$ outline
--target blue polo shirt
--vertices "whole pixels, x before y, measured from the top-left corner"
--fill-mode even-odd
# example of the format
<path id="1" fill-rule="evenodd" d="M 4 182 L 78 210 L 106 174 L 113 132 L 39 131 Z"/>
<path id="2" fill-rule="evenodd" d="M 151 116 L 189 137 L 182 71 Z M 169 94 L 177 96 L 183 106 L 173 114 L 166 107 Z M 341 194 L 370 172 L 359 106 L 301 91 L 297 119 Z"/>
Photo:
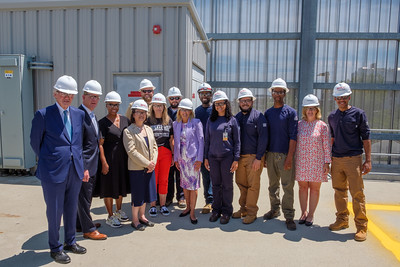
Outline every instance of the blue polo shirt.
<path id="1" fill-rule="evenodd" d="M 358 108 L 352 106 L 349 110 L 343 111 L 337 110 L 332 112 L 328 117 L 328 121 L 332 138 L 334 138 L 334 142 L 332 148 L 332 156 L 337 157 L 343 157 L 354 156 L 359 155 L 363 153 L 363 140 L 369 140 L 370 130 L 365 112 Z"/>
<path id="2" fill-rule="evenodd" d="M 211 114 L 212 110 L 212 106 L 206 107 L 206 108 L 201 105 L 195 109 L 195 118 L 199 119 L 201 122 L 203 126 L 203 133 L 205 137 L 205 135 L 207 121 Z"/>
<path id="3" fill-rule="evenodd" d="M 283 107 L 277 108 L 272 107 L 266 110 L 264 114 L 267 121 L 268 127 L 268 132 L 269 140 L 267 148 L 269 152 L 283 153 L 287 154 L 289 150 L 289 144 L 290 140 L 298 141 L 297 140 L 298 119 L 296 110 L 289 106 L 285 104 Z"/>
<path id="4" fill-rule="evenodd" d="M 261 160 L 262 156 L 265 154 L 268 142 L 268 133 L 267 122 L 264 116 L 260 111 L 251 108 L 251 111 L 244 114 L 241 112 L 237 113 L 235 116 L 238 122 L 240 128 L 241 150 L 241 155 L 252 154 L 256 154 L 256 159 Z"/>

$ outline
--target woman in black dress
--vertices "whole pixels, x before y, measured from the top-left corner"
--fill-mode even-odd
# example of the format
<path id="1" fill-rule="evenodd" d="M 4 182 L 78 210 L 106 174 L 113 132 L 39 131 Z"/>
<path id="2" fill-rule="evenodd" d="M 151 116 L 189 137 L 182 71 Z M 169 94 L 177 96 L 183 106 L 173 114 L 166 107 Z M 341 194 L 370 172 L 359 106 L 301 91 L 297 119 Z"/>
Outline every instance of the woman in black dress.
<path id="1" fill-rule="evenodd" d="M 124 129 L 128 127 L 130 123 L 129 119 L 124 116 L 118 114 L 121 98 L 117 92 L 113 91 L 106 95 L 105 99 L 106 107 L 108 111 L 107 115 L 99 121 L 99 127 L 101 135 L 100 144 L 100 160 L 101 166 L 97 184 L 97 191 L 100 198 L 104 198 L 104 202 L 108 213 L 108 217 L 106 223 L 112 227 L 121 227 L 121 221 L 126 221 L 129 219 L 124 211 L 121 210 L 123 197 L 130 193 L 129 176 L 127 166 L 127 155 L 123 145 L 122 136 Z M 113 213 L 113 199 L 116 199 L 116 211 Z"/>

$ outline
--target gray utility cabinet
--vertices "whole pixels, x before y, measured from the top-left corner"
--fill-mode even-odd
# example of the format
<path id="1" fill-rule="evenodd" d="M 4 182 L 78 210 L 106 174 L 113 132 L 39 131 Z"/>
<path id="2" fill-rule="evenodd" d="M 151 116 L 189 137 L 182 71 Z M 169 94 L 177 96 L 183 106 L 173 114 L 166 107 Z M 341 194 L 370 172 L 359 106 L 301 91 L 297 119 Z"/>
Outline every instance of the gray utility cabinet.
<path id="1" fill-rule="evenodd" d="M 0 55 L 0 169 L 28 169 L 33 168 L 36 164 L 36 158 L 34 153 L 30 146 L 30 135 L 31 123 L 34 114 L 33 99 L 33 89 L 32 74 L 28 67 L 28 63 L 27 59 L 24 55 L 16 54 L 11 55 Z"/>

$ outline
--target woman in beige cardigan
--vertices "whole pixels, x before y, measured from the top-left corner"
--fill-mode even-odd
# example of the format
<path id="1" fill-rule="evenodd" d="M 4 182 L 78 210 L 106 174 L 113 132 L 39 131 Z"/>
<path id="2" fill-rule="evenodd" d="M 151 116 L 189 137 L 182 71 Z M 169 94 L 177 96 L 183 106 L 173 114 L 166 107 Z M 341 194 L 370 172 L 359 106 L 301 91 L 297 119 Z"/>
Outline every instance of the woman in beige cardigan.
<path id="1" fill-rule="evenodd" d="M 128 166 L 131 190 L 132 220 L 131 226 L 137 230 L 143 231 L 146 226 L 153 227 L 154 223 L 148 220 L 145 216 L 145 202 L 150 203 L 157 200 L 157 195 L 154 170 L 157 161 L 158 151 L 158 147 L 151 128 L 143 123 L 147 117 L 148 106 L 144 100 L 140 99 L 135 101 L 132 106 L 132 111 L 131 118 L 132 124 L 124 130 L 123 140 L 124 146 L 129 158 L 128 161 Z"/>

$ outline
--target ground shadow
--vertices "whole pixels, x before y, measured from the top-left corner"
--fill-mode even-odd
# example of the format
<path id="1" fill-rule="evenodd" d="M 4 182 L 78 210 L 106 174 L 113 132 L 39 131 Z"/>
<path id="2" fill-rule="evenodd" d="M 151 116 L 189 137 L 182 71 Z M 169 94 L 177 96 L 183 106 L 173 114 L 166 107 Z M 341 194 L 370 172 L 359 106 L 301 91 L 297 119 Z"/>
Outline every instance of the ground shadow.
<path id="1" fill-rule="evenodd" d="M 40 180 L 37 177 L 33 176 L 6 176 L 4 177 L 0 177 L 0 184 L 4 184 L 23 185 L 29 185 L 40 186 L 41 184 Z"/>
<path id="2" fill-rule="evenodd" d="M 26 251 L 22 251 L 22 252 L 16 255 L 10 257 L 6 259 L 0 261 L 0 266 L 8 267 L 11 266 L 21 266 L 32 267 L 41 266 L 53 262 L 53 260 L 50 256 L 49 252 L 48 251 L 44 252 Z"/>

